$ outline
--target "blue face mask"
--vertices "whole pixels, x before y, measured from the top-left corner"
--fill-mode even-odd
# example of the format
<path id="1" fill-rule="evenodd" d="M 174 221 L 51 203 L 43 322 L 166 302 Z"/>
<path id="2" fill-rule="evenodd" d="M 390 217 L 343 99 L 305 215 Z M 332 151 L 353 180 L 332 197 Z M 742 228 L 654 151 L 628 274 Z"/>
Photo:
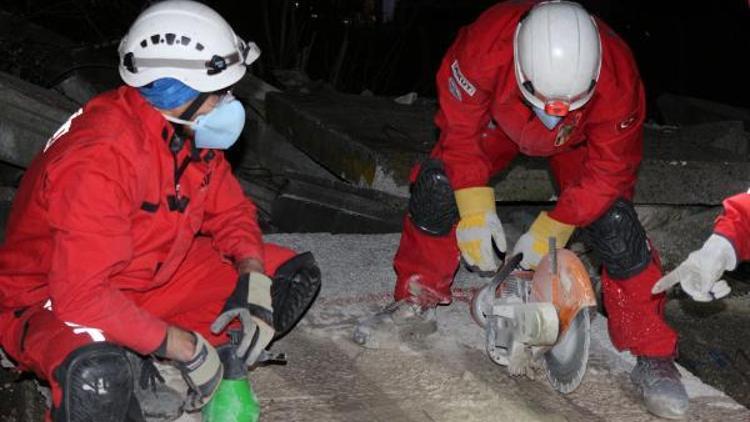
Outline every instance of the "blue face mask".
<path id="1" fill-rule="evenodd" d="M 239 137 L 245 124 L 245 110 L 241 103 L 230 94 L 224 95 L 211 112 L 198 117 L 193 121 L 188 121 L 166 115 L 163 116 L 169 121 L 190 126 L 195 132 L 194 140 L 196 148 L 215 149 L 219 149 L 223 150 L 227 149 L 233 145 Z"/>
<path id="2" fill-rule="evenodd" d="M 560 116 L 553 116 L 546 113 L 542 109 L 531 106 L 534 112 L 541 122 L 546 128 L 550 130 L 554 129 L 557 124 L 564 118 Z"/>

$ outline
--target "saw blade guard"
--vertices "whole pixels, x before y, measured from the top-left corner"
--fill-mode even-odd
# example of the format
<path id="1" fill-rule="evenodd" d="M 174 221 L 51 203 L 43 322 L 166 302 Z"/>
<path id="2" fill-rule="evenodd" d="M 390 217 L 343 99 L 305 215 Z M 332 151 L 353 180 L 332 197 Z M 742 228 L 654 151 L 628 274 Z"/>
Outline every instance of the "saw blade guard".
<path id="1" fill-rule="evenodd" d="M 559 336 L 564 335 L 577 315 L 582 309 L 596 306 L 596 297 L 587 270 L 577 256 L 572 252 L 566 249 L 556 249 L 554 253 L 550 253 L 541 260 L 532 279 L 529 302 L 539 302 L 552 303 L 557 310 L 559 322 Z"/>

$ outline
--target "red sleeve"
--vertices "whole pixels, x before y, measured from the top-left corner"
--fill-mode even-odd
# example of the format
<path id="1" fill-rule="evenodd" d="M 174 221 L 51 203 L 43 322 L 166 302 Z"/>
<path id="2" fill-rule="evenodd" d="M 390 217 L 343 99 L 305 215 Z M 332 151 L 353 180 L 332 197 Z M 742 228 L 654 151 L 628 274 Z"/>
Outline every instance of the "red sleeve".
<path id="1" fill-rule="evenodd" d="M 715 225 L 714 232 L 728 239 L 732 244 L 737 254 L 738 262 L 750 260 L 750 194 L 746 193 L 742 193 L 731 197 L 724 200 L 723 205 L 724 209 L 722 214 L 717 219 Z"/>
<path id="2" fill-rule="evenodd" d="M 133 249 L 129 214 L 134 210 L 132 196 L 135 176 L 131 165 L 107 145 L 96 144 L 70 153 L 61 161 L 50 166 L 44 188 L 53 240 L 53 249 L 49 281 L 49 286 L 53 312 L 62 321 L 102 330 L 108 340 L 145 354 L 152 352 L 160 345 L 166 333 L 166 323 L 137 306 L 109 283 L 109 277 L 124 268 L 131 259 Z"/>
<path id="3" fill-rule="evenodd" d="M 489 107 L 492 94 L 491 78 L 483 77 L 475 66 L 474 56 L 469 53 L 470 43 L 467 39 L 470 27 L 460 31 L 456 40 L 444 57 L 436 78 L 439 109 L 435 121 L 440 130 L 439 140 L 432 153 L 433 156 L 439 155 L 444 161 L 448 177 L 454 189 L 484 185 L 488 182 L 492 168 L 488 159 L 481 149 L 479 143 L 481 131 L 490 121 Z"/>
<path id="4" fill-rule="evenodd" d="M 257 222 L 256 206 L 245 196 L 239 183 L 232 173 L 229 165 L 220 152 L 217 156 L 217 165 L 214 176 L 209 188 L 203 225 L 201 230 L 212 237 L 214 246 L 222 255 L 233 258 L 237 261 L 249 258 L 254 258 L 263 262 L 263 251 L 262 234 Z"/>
<path id="5" fill-rule="evenodd" d="M 605 68 L 603 63 L 602 75 L 591 105 L 592 109 L 586 123 L 587 151 L 583 165 L 581 178 L 578 184 L 566 188 L 561 194 L 555 209 L 550 213 L 550 217 L 567 224 L 583 227 L 588 225 L 604 214 L 618 197 L 631 198 L 637 179 L 637 173 L 643 154 L 643 124 L 645 117 L 645 98 L 644 89 L 632 57 L 629 52 L 618 57 L 609 56 L 610 61 Z"/>

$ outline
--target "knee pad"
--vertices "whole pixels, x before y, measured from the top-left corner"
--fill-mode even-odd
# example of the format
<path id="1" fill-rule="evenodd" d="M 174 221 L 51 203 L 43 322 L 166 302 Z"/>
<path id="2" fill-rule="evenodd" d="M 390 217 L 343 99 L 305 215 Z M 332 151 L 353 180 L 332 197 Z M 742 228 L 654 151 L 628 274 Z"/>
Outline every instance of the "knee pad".
<path id="1" fill-rule="evenodd" d="M 648 266 L 651 260 L 651 252 L 648 245 L 645 231 L 639 221 L 632 203 L 619 198 L 604 215 L 583 230 L 586 241 L 591 245 L 603 264 L 609 276 L 615 279 L 625 279 L 638 274 Z"/>
<path id="2" fill-rule="evenodd" d="M 96 342 L 74 350 L 55 371 L 54 374 L 63 392 L 60 407 L 52 410 L 54 422 L 96 422 L 133 420 L 134 411 L 131 407 L 136 400 L 134 394 L 134 382 L 132 368 L 123 348 L 104 342 Z M 136 413 L 140 413 L 139 406 Z"/>
<path id="3" fill-rule="evenodd" d="M 321 273 L 311 252 L 305 252 L 290 259 L 276 269 L 271 289 L 275 335 L 277 339 L 292 329 L 313 303 L 321 286 Z"/>
<path id="4" fill-rule="evenodd" d="M 422 163 L 419 174 L 411 187 L 411 194 L 408 206 L 408 215 L 415 226 L 425 233 L 436 236 L 443 236 L 449 233 L 454 224 L 458 221 L 458 211 L 452 187 L 445 172 L 443 162 L 437 159 L 428 159 Z"/>

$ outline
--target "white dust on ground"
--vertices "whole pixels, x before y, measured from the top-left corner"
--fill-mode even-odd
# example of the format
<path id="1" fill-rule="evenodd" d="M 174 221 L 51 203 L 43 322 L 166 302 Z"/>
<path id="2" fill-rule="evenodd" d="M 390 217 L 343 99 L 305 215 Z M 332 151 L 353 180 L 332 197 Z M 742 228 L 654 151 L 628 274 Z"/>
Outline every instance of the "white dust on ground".
<path id="1" fill-rule="evenodd" d="M 375 311 L 390 301 L 394 280 L 392 259 L 398 244 L 399 234 L 377 235 L 281 234 L 267 236 L 266 241 L 314 253 L 323 273 L 323 286 L 317 301 L 295 332 L 275 345 L 271 351 L 288 351 L 290 361 L 287 366 L 261 368 L 251 373 L 250 378 L 261 400 L 263 421 L 352 420 L 424 421 L 585 420 L 642 421 L 659 420 L 647 414 L 627 377 L 636 360 L 629 353 L 616 352 L 608 337 L 605 318 L 598 314 L 592 321 L 592 339 L 588 373 L 579 389 L 567 396 L 556 394 L 541 375 L 534 380 L 509 377 L 504 368 L 493 364 L 484 353 L 484 332 L 471 320 L 467 304 L 472 291 L 487 281 L 463 270 L 459 271 L 454 284 L 454 304 L 438 308 L 439 333 L 420 342 L 383 350 L 365 350 L 353 344 L 349 337 L 357 320 Z M 681 368 L 691 402 L 688 420 L 750 420 L 750 412 L 719 391 L 703 383 Z M 185 415 L 179 421 L 201 420 L 195 415 Z"/>

